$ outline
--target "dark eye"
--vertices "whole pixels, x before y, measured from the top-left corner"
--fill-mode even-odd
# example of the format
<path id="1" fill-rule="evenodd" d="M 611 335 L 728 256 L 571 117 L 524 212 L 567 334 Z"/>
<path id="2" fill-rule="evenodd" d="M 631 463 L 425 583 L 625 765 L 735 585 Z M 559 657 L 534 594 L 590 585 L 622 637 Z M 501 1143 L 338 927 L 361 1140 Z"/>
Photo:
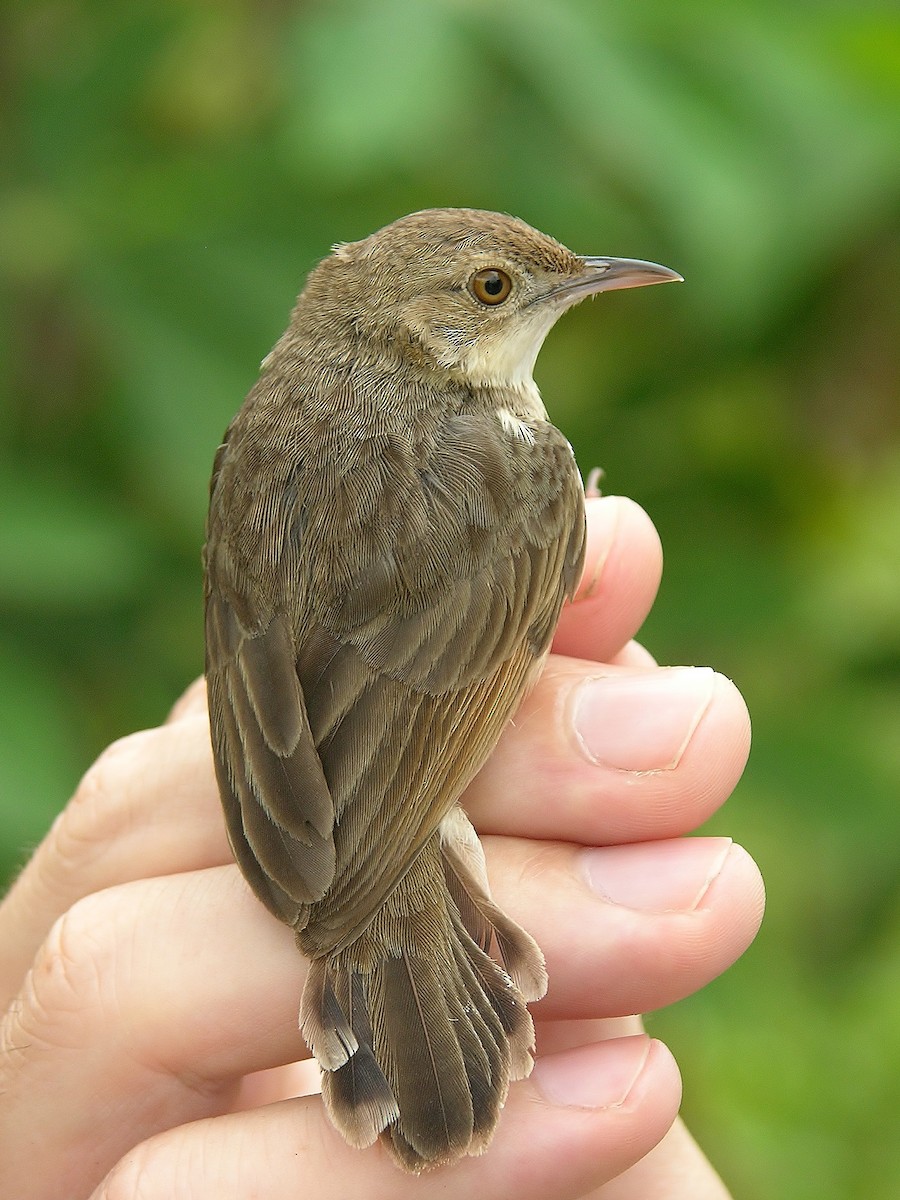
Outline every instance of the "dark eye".
<path id="1" fill-rule="evenodd" d="M 512 280 L 506 272 L 495 268 L 487 268 L 476 272 L 469 281 L 470 290 L 477 300 L 486 305 L 493 306 L 500 304 L 506 300 L 512 290 Z"/>

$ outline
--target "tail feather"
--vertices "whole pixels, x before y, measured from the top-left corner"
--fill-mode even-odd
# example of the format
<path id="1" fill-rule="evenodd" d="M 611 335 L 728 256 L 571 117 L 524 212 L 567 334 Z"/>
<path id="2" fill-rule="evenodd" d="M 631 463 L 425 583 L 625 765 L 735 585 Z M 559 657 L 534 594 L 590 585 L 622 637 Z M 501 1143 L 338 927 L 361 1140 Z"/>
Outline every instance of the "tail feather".
<path id="1" fill-rule="evenodd" d="M 479 992 L 487 999 L 487 1005 L 480 1009 L 480 1014 L 485 1021 L 491 1015 L 497 1024 L 491 1027 L 501 1053 L 504 1076 L 502 1088 L 504 1098 L 509 1081 L 527 1077 L 533 1067 L 534 1029 L 532 1018 L 521 995 L 506 972 L 488 955 L 471 942 L 466 964 L 457 957 L 457 970 L 463 978 L 470 976 L 473 981 L 469 988 L 470 995 Z M 464 948 L 465 930 L 457 935 Z"/>
<path id="2" fill-rule="evenodd" d="M 485 953 L 497 955 L 526 1002 L 539 999 L 547 992 L 547 977 L 542 954 L 534 939 L 504 913 L 490 898 L 458 845 L 444 839 L 441 844 L 441 858 L 448 889 L 466 928 L 473 939 Z"/>
<path id="3" fill-rule="evenodd" d="M 393 1092 L 376 1060 L 371 1046 L 362 1045 L 347 1063 L 333 1072 L 322 1072 L 322 1094 L 333 1123 L 348 1143 L 358 1148 L 364 1148 L 373 1144 L 382 1132 L 398 1120 L 400 1111 Z"/>
<path id="4" fill-rule="evenodd" d="M 313 960 L 310 964 L 302 999 L 301 1014 L 301 1031 L 307 1043 L 323 1070 L 335 1071 L 355 1055 L 359 1047 L 359 1043 L 353 1031 L 346 1005 L 340 1004 L 334 990 L 333 977 L 323 959 Z"/>
<path id="5" fill-rule="evenodd" d="M 397 1102 L 372 1049 L 373 1039 L 368 1000 L 362 975 L 353 971 L 330 971 L 325 959 L 311 961 L 301 1007 L 301 1031 L 323 1070 L 322 1093 L 335 1125 L 350 1144 L 359 1147 L 371 1145 L 386 1126 L 399 1117 Z"/>
<path id="6" fill-rule="evenodd" d="M 508 1089 L 512 1051 L 507 1033 L 497 1013 L 495 1005 L 486 993 L 475 971 L 463 940 L 458 937 L 453 940 L 455 998 L 462 1014 L 456 1027 L 471 1033 L 471 1045 L 464 1053 L 473 1105 L 473 1138 L 470 1153 L 477 1153 L 487 1147 Z M 527 1044 L 534 1042 L 531 1036 Z"/>
<path id="7" fill-rule="evenodd" d="M 323 1069 L 323 1096 L 334 1125 L 354 1146 L 369 1146 L 380 1134 L 399 1164 L 415 1172 L 485 1150 L 493 1133 L 511 1081 L 531 1072 L 535 1030 L 524 998 L 510 973 L 487 953 L 490 948 L 516 967 L 516 973 L 534 995 L 543 976 L 543 961 L 535 944 L 489 900 L 474 873 L 448 855 L 436 836 L 423 852 L 430 860 L 407 874 L 375 921 L 352 943 L 312 962 L 301 1006 L 301 1030 Z M 448 886 L 435 892 L 443 861 Z"/>
<path id="8" fill-rule="evenodd" d="M 444 1158 L 453 1146 L 467 1146 L 472 1138 L 474 1123 L 470 1085 L 456 1024 L 466 1018 L 462 1012 L 452 1012 L 445 989 L 446 980 L 434 962 L 407 953 L 398 958 L 388 958 L 382 966 L 384 1054 L 390 1056 L 388 1071 L 401 1113 L 401 1131 L 406 1142 L 424 1162 Z"/>

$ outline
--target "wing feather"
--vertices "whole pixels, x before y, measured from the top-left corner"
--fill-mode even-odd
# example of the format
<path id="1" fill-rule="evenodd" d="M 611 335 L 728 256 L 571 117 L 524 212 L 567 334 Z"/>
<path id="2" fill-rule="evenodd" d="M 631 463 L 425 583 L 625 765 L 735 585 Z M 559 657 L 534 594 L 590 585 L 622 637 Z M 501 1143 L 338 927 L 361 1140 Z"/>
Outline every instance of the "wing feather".
<path id="1" fill-rule="evenodd" d="M 490 411 L 450 412 L 416 445 L 402 420 L 365 438 L 336 412 L 327 430 L 329 454 L 322 454 L 323 404 L 316 404 L 316 422 L 304 423 L 301 405 L 291 416 L 298 433 L 279 471 L 267 461 L 265 478 L 250 471 L 247 448 L 266 440 L 258 422 L 276 419 L 263 404 L 242 411 L 231 430 L 232 446 L 217 457 L 207 554 L 207 652 L 214 748 L 232 843 L 248 878 L 270 908 L 302 930 L 314 904 L 315 920 L 303 934 L 309 953 L 326 953 L 359 934 L 484 761 L 541 666 L 562 604 L 577 584 L 585 549 L 581 485 L 567 441 L 549 424 L 537 429 L 534 445 L 507 436 Z M 353 391 L 342 384 L 342 402 L 351 403 Z"/>

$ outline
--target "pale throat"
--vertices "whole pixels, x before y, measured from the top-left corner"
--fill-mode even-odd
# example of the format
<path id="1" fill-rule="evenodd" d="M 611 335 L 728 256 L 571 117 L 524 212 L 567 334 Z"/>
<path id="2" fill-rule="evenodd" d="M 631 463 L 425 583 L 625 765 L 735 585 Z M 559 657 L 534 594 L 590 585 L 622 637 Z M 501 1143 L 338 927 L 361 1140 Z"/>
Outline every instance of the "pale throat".
<path id="1" fill-rule="evenodd" d="M 527 420 L 546 421 L 549 417 L 532 374 L 536 359 L 550 325 L 553 321 L 529 324 L 518 329 L 494 331 L 492 337 L 485 333 L 473 340 L 460 360 L 459 366 L 470 384 L 507 393 L 507 398 L 498 411 L 505 426 L 509 426 L 512 421 Z"/>

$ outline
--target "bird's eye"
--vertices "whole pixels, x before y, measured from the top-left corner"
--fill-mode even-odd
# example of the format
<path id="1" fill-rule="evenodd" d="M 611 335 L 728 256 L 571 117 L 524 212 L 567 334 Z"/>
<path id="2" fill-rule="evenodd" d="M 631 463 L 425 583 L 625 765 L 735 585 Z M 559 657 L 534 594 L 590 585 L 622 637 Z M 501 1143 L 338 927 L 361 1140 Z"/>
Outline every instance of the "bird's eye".
<path id="1" fill-rule="evenodd" d="M 506 272 L 495 268 L 487 268 L 478 271 L 471 278 L 469 282 L 470 290 L 477 300 L 486 305 L 495 306 L 504 302 L 510 294 L 512 287 L 512 280 Z"/>

